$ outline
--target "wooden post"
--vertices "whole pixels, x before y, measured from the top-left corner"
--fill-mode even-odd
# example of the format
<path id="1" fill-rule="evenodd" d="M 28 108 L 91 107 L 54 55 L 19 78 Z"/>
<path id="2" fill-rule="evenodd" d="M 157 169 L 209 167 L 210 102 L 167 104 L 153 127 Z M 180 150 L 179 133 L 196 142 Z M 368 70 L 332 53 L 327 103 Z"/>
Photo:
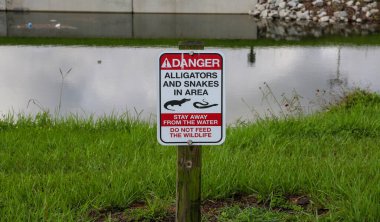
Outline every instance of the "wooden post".
<path id="1" fill-rule="evenodd" d="M 193 146 L 191 141 L 189 141 L 187 146 L 178 146 L 177 155 L 177 170 L 176 193 L 176 222 L 201 222 L 201 164 L 202 160 L 201 155 L 201 146 Z M 205 45 L 201 42 L 192 42 L 186 41 L 179 43 L 179 49 L 182 50 L 203 50 Z"/>
<path id="2" fill-rule="evenodd" d="M 176 222 L 201 222 L 201 160 L 201 146 L 193 146 L 178 146 L 177 157 L 177 192 L 176 215 Z"/>
<path id="3" fill-rule="evenodd" d="M 204 50 L 204 43 L 199 41 L 183 41 L 179 42 L 179 50 Z"/>

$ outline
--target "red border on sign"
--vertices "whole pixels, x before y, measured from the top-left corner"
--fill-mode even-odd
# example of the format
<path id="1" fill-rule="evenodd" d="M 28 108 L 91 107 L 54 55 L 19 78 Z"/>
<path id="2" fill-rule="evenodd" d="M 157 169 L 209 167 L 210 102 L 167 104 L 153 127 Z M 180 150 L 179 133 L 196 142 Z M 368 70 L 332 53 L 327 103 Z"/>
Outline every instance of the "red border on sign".
<path id="1" fill-rule="evenodd" d="M 172 52 L 160 54 L 159 62 L 159 74 L 160 72 L 159 84 L 160 86 L 162 80 L 161 71 L 166 70 L 201 70 L 220 70 L 221 72 L 221 98 L 222 98 L 220 106 L 221 106 L 222 113 L 211 113 L 218 115 L 211 118 L 218 121 L 217 122 L 218 125 L 210 125 L 208 124 L 203 126 L 197 125 L 187 127 L 198 127 L 196 126 L 204 127 L 211 126 L 220 127 L 220 138 L 216 138 L 212 141 L 206 141 L 202 140 L 192 141 L 194 145 L 202 144 L 207 145 L 221 144 L 225 138 L 224 108 L 224 60 L 222 55 L 218 52 L 195 52 L 193 55 L 188 52 Z M 197 56 L 201 58 L 213 58 L 218 59 L 221 63 L 214 63 L 214 67 L 191 67 L 163 67 L 163 63 L 165 62 L 165 59 L 170 57 L 174 58 L 186 58 L 186 56 L 191 57 Z M 171 113 L 162 113 L 161 88 L 159 88 L 159 105 L 158 124 L 159 122 L 158 139 L 162 145 L 176 145 L 187 144 L 189 141 L 165 141 L 162 137 L 162 128 L 171 128 L 182 127 L 179 125 L 175 125 L 165 126 L 161 125 L 163 118 L 167 117 L 165 114 L 171 115 Z M 177 115 L 181 114 L 185 113 L 177 113 Z M 171 117 L 167 118 L 170 119 Z"/>

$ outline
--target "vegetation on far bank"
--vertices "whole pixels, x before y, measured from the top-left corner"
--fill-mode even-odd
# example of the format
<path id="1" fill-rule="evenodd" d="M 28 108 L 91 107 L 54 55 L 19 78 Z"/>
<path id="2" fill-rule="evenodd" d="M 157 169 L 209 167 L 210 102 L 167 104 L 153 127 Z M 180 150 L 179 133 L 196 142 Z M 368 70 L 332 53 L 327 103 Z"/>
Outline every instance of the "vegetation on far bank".
<path id="1" fill-rule="evenodd" d="M 298 41 L 294 40 L 279 40 L 267 39 L 245 40 L 201 39 L 125 39 L 103 38 L 73 38 L 25 37 L 0 37 L 0 45 L 50 45 L 73 46 L 107 46 L 111 47 L 122 46 L 177 46 L 180 41 L 203 41 L 207 47 L 236 47 L 259 46 L 315 46 L 338 45 L 345 45 L 362 46 L 371 45 L 375 46 L 380 45 L 380 34 L 370 34 L 372 35 L 343 37 L 341 36 L 328 36 L 317 38 L 313 37 L 303 38 Z"/>
<path id="2" fill-rule="evenodd" d="M 228 129 L 226 143 L 220 147 L 203 147 L 202 196 L 204 203 L 204 221 L 377 221 L 380 216 L 380 114 L 380 98 L 379 94 L 358 90 L 343 98 L 339 103 L 322 112 L 302 117 L 282 119 L 264 119 L 254 123 L 246 123 Z M 98 119 L 74 117 L 54 118 L 46 112 L 35 116 L 7 115 L 0 120 L 0 221 L 128 221 L 132 219 L 166 221 L 173 218 L 173 205 L 175 201 L 175 182 L 176 148 L 160 146 L 156 140 L 156 128 L 147 123 L 124 116 L 110 116 Z"/>

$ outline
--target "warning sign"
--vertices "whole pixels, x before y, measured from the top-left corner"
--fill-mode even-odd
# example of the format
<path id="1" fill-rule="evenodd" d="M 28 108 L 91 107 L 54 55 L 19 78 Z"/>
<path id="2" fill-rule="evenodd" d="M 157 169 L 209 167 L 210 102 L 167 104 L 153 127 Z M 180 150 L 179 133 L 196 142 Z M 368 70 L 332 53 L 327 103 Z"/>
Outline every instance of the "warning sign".
<path id="1" fill-rule="evenodd" d="M 218 145 L 224 142 L 225 135 L 224 96 L 224 59 L 221 53 L 217 52 L 199 51 L 179 51 L 177 52 L 170 52 L 161 54 L 159 61 L 159 102 L 158 106 L 159 110 L 158 115 L 158 141 L 164 145 L 185 145 L 190 142 L 194 145 Z"/>

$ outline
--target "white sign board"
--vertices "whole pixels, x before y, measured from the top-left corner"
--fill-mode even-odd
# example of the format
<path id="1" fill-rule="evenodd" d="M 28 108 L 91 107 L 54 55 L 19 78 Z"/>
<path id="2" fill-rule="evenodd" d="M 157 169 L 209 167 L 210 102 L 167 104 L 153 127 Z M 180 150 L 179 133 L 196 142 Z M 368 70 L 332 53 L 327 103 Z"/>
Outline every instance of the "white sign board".
<path id="1" fill-rule="evenodd" d="M 223 143 L 225 138 L 225 123 L 224 63 L 224 58 L 222 54 L 218 52 L 202 51 L 183 51 L 167 52 L 160 55 L 159 62 L 159 87 L 158 114 L 157 118 L 158 126 L 158 141 L 163 145 L 185 145 L 189 144 L 196 145 L 218 145 Z"/>

